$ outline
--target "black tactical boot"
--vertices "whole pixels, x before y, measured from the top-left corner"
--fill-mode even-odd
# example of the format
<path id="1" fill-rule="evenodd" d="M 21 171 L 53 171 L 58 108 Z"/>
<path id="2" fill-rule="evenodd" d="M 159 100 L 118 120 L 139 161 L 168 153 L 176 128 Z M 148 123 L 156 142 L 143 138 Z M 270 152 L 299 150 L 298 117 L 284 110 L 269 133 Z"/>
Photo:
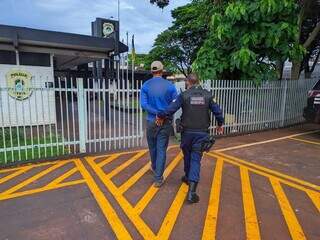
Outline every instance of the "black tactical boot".
<path id="1" fill-rule="evenodd" d="M 189 184 L 189 182 L 187 177 L 186 176 L 185 174 L 182 178 L 181 176 L 181 181 L 187 184 L 188 186 Z"/>
<path id="2" fill-rule="evenodd" d="M 196 203 L 200 201 L 199 197 L 196 193 L 197 184 L 199 183 L 190 181 L 189 184 L 189 188 L 187 196 L 187 201 L 192 204 L 192 203 Z"/>

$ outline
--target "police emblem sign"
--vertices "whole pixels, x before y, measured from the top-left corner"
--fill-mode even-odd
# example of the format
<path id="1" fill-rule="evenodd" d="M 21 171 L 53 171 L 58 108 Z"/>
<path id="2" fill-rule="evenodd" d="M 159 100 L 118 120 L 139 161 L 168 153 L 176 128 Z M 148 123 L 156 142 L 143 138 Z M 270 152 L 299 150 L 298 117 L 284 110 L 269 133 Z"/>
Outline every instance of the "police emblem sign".
<path id="1" fill-rule="evenodd" d="M 29 72 L 22 70 L 10 70 L 6 75 L 7 84 L 8 88 L 8 94 L 13 98 L 21 101 L 22 100 L 27 99 L 32 93 L 31 86 L 31 82 L 32 76 Z"/>
<path id="2" fill-rule="evenodd" d="M 103 23 L 103 27 L 102 32 L 103 32 L 103 36 L 106 37 L 110 36 L 114 31 L 115 29 L 114 30 L 114 25 L 111 23 Z"/>

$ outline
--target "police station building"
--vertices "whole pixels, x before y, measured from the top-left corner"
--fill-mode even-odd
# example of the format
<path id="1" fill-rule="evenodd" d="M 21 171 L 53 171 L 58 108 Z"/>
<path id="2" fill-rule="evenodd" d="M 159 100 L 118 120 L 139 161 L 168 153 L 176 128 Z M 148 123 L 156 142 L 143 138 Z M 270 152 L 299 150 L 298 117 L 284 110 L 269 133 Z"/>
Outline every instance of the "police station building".
<path id="1" fill-rule="evenodd" d="M 76 78 L 82 72 L 88 74 L 88 66 L 94 66 L 90 74 L 100 78 L 114 74 L 109 61 L 113 61 L 113 56 L 128 50 L 127 46 L 119 42 L 119 25 L 117 21 L 98 18 L 92 25 L 92 36 L 27 28 L 23 27 L 0 25 L 0 67 L 1 111 L 0 126 L 16 126 L 42 124 L 56 124 L 56 113 L 55 94 L 52 90 L 49 95 L 47 101 L 43 101 L 40 94 L 34 95 L 33 91 L 37 89 L 52 88 L 57 84 L 55 80 L 57 76 L 68 76 L 72 75 Z M 22 102 L 29 104 L 28 112 L 22 112 L 26 115 L 23 120 L 22 114 L 16 114 L 12 110 L 21 113 Z M 35 103 L 41 103 L 45 105 L 42 109 Z M 109 64 L 109 69 L 101 67 Z M 30 112 L 32 117 L 26 117 Z"/>

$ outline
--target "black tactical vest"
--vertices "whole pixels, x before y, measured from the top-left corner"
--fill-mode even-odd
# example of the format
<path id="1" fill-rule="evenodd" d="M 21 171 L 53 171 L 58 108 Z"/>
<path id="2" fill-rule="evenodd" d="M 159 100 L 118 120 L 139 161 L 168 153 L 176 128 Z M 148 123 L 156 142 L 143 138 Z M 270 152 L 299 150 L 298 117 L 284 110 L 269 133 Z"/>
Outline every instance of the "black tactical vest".
<path id="1" fill-rule="evenodd" d="M 189 89 L 182 93 L 183 102 L 182 107 L 182 112 L 181 123 L 183 127 L 184 131 L 208 131 L 210 124 L 210 103 L 212 96 L 210 92 L 206 90 L 199 86 L 197 86 Z"/>

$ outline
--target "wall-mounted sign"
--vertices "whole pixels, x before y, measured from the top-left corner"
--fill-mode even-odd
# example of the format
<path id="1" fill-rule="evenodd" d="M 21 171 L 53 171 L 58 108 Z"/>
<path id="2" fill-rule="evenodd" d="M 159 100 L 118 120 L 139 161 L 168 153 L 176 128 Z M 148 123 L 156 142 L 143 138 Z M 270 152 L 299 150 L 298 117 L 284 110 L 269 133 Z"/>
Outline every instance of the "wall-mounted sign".
<path id="1" fill-rule="evenodd" d="M 111 23 L 106 23 L 108 22 L 102 24 L 104 25 L 102 27 L 103 37 L 107 37 L 111 35 L 113 32 L 114 34 L 115 29 L 113 24 Z"/>
<path id="2" fill-rule="evenodd" d="M 29 98 L 32 93 L 31 86 L 31 82 L 32 76 L 29 72 L 22 70 L 10 70 L 6 75 L 7 84 L 8 90 L 8 94 L 12 97 L 18 100 L 23 100 Z"/>

